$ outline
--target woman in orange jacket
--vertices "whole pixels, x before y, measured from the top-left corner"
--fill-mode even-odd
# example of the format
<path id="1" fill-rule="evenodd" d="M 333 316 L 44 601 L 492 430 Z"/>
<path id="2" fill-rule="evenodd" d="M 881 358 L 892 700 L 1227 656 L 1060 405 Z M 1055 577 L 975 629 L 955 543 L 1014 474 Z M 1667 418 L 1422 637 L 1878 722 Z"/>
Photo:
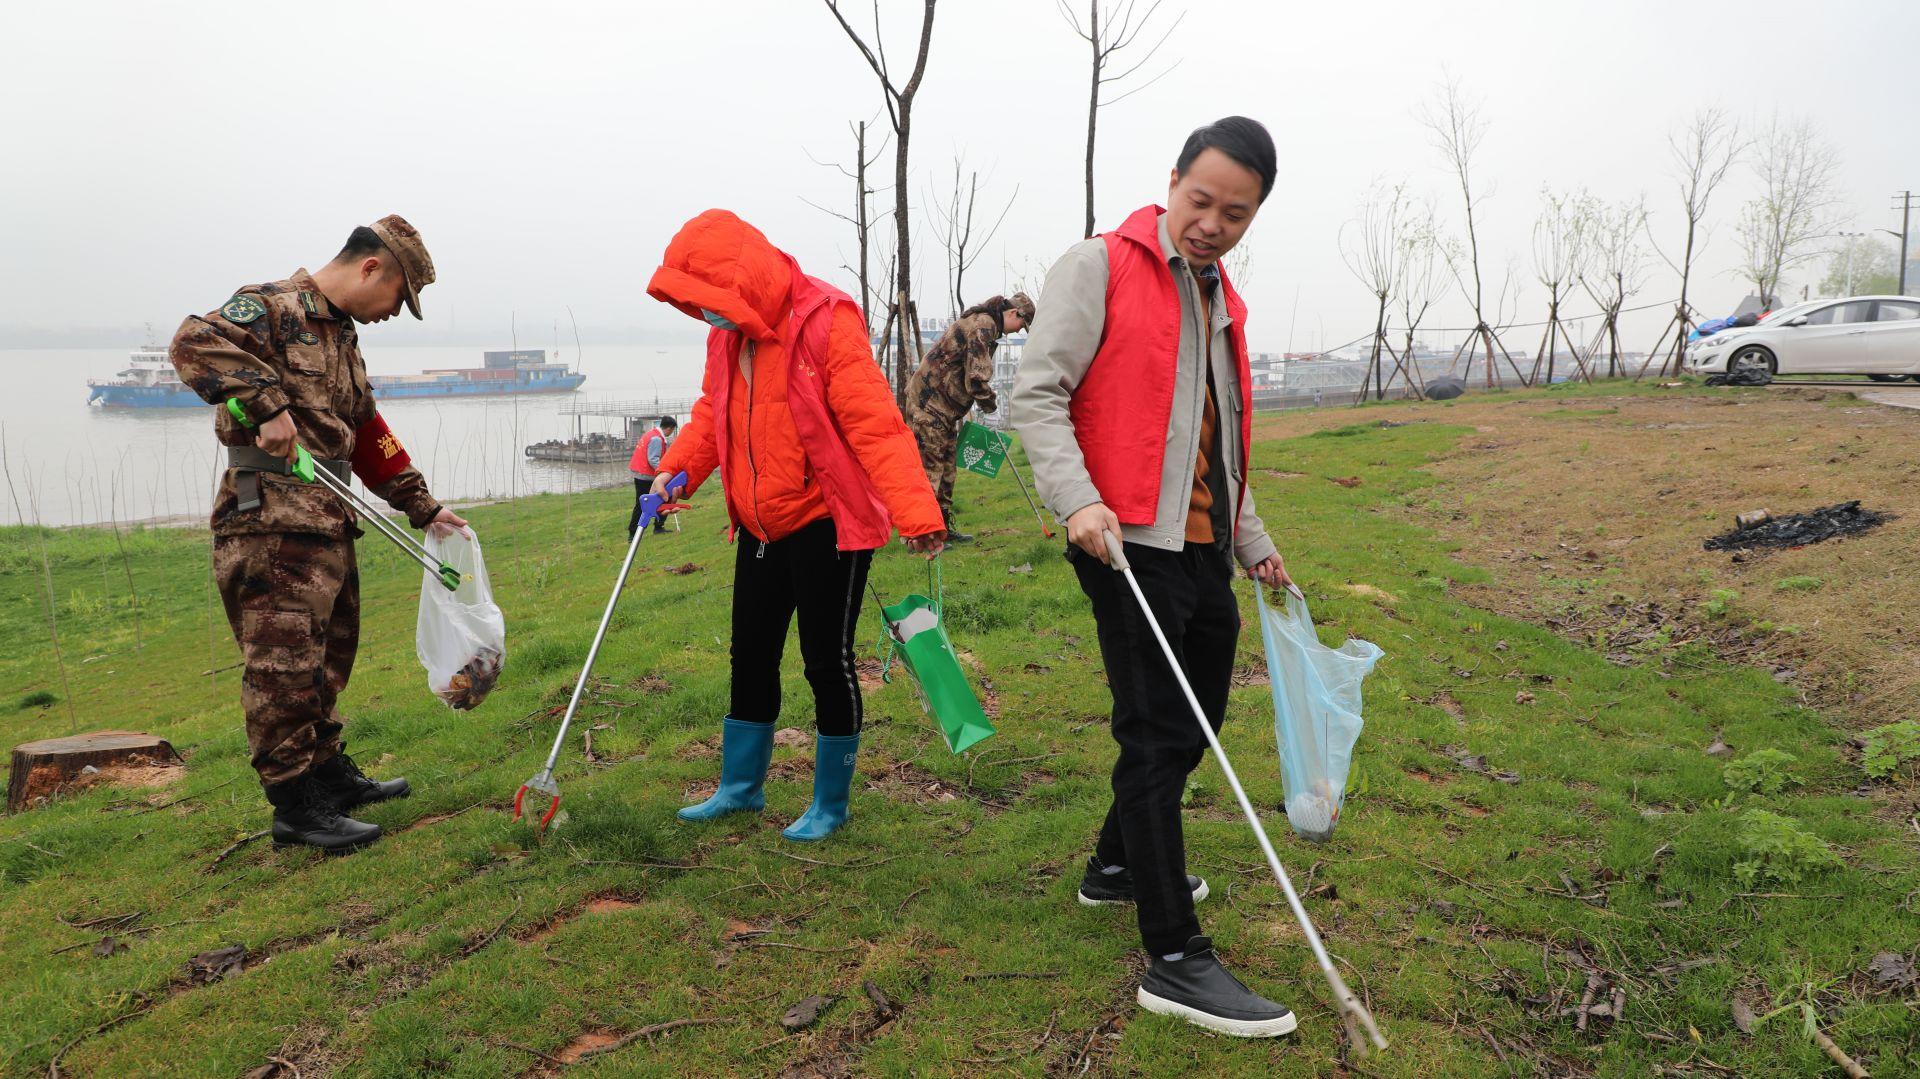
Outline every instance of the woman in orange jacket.
<path id="1" fill-rule="evenodd" d="M 911 434 L 873 357 L 862 312 L 846 294 L 807 274 L 755 228 L 725 210 L 709 210 L 690 220 L 673 238 L 647 292 L 710 325 L 702 394 L 680 436 L 662 460 L 652 491 L 666 498 L 669 478 L 685 470 L 689 494 L 718 470 L 737 542 L 733 619 L 731 713 L 724 722 L 721 780 L 713 797 L 678 814 L 695 821 L 764 808 L 763 787 L 781 701 L 779 667 L 789 624 L 797 612 L 804 669 L 816 703 L 816 769 L 812 804 L 782 835 L 795 840 L 819 840 L 844 825 L 863 713 L 853 654 L 854 634 L 873 550 L 887 544 L 896 528 L 913 551 L 934 558 L 942 548 L 946 528 Z"/>

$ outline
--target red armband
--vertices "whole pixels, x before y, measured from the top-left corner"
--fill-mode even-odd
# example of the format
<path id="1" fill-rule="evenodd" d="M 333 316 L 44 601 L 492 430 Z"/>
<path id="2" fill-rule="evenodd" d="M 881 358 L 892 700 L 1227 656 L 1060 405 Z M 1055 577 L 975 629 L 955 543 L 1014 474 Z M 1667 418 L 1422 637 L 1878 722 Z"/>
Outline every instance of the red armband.
<path id="1" fill-rule="evenodd" d="M 410 458 L 377 411 L 371 419 L 357 428 L 355 433 L 356 441 L 351 463 L 353 472 L 367 487 L 372 488 L 391 480 L 411 465 Z"/>

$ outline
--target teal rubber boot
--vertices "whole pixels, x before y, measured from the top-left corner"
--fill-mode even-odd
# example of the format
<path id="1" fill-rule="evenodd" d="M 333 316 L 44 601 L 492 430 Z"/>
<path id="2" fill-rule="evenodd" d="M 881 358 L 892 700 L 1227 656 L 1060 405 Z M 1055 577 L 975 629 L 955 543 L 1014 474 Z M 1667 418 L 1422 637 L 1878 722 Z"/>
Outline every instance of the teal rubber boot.
<path id="1" fill-rule="evenodd" d="M 797 841 L 814 841 L 822 839 L 841 828 L 847 820 L 850 789 L 861 735 L 857 733 L 849 736 L 816 736 L 816 767 L 813 799 L 805 814 L 781 832 L 785 838 Z"/>
<path id="2" fill-rule="evenodd" d="M 705 821 L 736 812 L 762 810 L 765 804 L 763 789 L 773 746 L 774 725 L 743 722 L 729 717 L 724 720 L 721 777 L 716 793 L 704 802 L 680 809 L 676 815 L 682 820 Z"/>

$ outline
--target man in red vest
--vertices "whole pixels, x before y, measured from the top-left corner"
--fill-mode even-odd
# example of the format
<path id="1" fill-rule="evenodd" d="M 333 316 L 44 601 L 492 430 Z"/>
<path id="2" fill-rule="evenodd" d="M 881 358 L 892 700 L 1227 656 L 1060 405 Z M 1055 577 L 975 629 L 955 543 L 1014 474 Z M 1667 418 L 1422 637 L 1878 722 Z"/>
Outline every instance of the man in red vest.
<path id="1" fill-rule="evenodd" d="M 630 459 L 630 470 L 634 479 L 636 501 L 627 527 L 630 540 L 641 521 L 643 498 L 648 494 L 659 471 L 659 464 L 670 444 L 678 426 L 677 418 L 669 414 L 660 416 L 658 424 L 646 432 L 636 443 Z M 654 530 L 657 534 L 663 531 L 666 514 L 655 519 Z"/>
<path id="2" fill-rule="evenodd" d="M 1068 530 L 1068 557 L 1092 606 L 1113 701 L 1112 732 L 1121 749 L 1111 778 L 1114 796 L 1077 895 L 1084 906 L 1134 902 L 1150 965 L 1136 996 L 1142 1007 L 1230 1035 L 1272 1037 L 1295 1029 L 1291 1012 L 1249 990 L 1222 967 L 1195 917 L 1194 904 L 1208 895 L 1207 882 L 1186 873 L 1180 803 L 1188 775 L 1205 755 L 1205 741 L 1125 581 L 1107 565 L 1106 533 L 1120 534 L 1136 577 L 1215 730 L 1223 723 L 1241 623 L 1232 586 L 1236 563 L 1266 586 L 1289 583 L 1283 564 L 1247 490 L 1251 425 L 1245 307 L 1218 264 L 1245 233 L 1275 181 L 1277 152 L 1265 127 L 1245 117 L 1229 117 L 1192 132 L 1172 169 L 1165 208 L 1144 206 L 1116 230 L 1075 244 L 1051 269 L 1012 392 L 1012 419 L 1025 441 L 1039 492 Z"/>

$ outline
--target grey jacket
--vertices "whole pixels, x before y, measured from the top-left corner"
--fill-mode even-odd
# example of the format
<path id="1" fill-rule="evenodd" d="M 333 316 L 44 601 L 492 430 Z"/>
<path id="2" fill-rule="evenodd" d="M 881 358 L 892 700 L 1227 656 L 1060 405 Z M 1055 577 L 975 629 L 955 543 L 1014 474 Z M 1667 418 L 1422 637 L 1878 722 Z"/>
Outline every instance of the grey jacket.
<path id="1" fill-rule="evenodd" d="M 1097 236 L 1074 245 L 1050 270 L 1021 360 L 1011 398 L 1011 420 L 1024 441 L 1040 495 L 1060 521 L 1103 499 L 1090 478 L 1069 414 L 1069 403 L 1099 349 L 1104 328 L 1109 267 L 1105 240 Z M 1178 287 L 1182 317 L 1174 392 L 1154 524 L 1122 526 L 1124 540 L 1168 550 L 1182 549 L 1199 451 L 1208 349 L 1203 344 L 1198 285 L 1185 259 L 1174 250 L 1162 216 L 1158 239 Z M 1224 491 L 1227 506 L 1244 479 L 1240 465 L 1241 413 L 1246 406 L 1228 331 L 1232 320 L 1218 291 L 1211 305 L 1211 366 L 1219 416 L 1220 456 L 1227 475 Z M 1251 568 L 1276 553 L 1249 489 L 1233 524 L 1232 551 L 1243 567 Z"/>

